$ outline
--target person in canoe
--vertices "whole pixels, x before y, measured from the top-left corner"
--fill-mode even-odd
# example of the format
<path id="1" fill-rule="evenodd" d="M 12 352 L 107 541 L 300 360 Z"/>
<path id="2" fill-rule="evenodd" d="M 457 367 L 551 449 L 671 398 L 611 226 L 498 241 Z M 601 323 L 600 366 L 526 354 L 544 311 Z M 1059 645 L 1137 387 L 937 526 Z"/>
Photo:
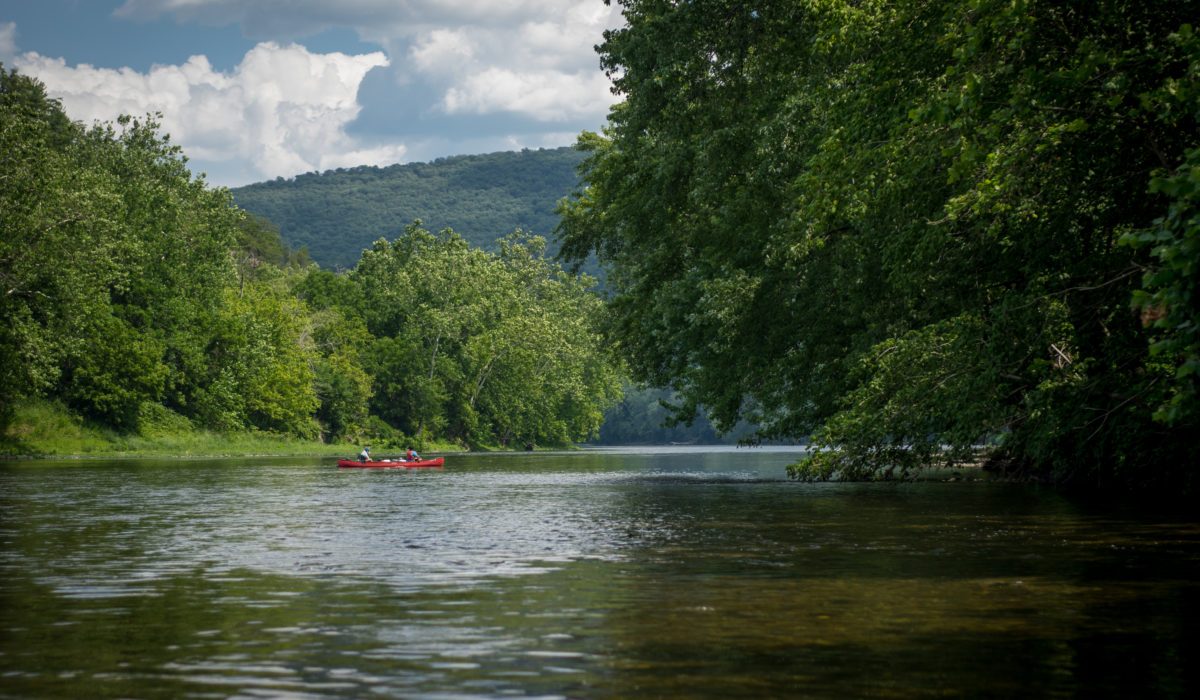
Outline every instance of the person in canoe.
<path id="1" fill-rule="evenodd" d="M 407 451 L 404 458 L 408 461 L 419 461 L 421 458 L 417 451 L 410 446 Z"/>
<path id="2" fill-rule="evenodd" d="M 360 462 L 371 462 L 370 451 L 370 446 L 367 446 L 359 453 L 358 458 Z"/>

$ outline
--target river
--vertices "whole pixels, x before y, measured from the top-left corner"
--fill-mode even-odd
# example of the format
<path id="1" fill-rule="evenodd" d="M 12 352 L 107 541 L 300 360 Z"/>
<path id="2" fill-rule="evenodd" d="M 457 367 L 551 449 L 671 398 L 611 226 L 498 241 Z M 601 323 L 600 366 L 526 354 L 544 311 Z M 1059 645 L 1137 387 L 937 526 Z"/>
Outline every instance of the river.
<path id="1" fill-rule="evenodd" d="M 337 470 L 330 458 L 62 460 L 0 462 L 0 697 L 540 698 L 846 697 L 1196 697 L 1200 587 L 1200 520 L 1172 513 L 1068 497 L 1052 488 L 973 480 L 880 484 L 805 484 L 788 481 L 783 468 L 799 456 L 790 449 L 677 448 L 448 456 L 444 470 Z"/>

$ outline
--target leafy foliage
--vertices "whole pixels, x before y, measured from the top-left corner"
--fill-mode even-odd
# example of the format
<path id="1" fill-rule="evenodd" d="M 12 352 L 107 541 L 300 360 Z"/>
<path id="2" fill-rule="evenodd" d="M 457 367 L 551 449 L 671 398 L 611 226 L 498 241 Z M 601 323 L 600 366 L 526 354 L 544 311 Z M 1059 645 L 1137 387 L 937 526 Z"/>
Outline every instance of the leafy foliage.
<path id="1" fill-rule="evenodd" d="M 1154 326 L 1155 335 L 1150 354 L 1175 370 L 1168 397 L 1155 416 L 1171 424 L 1189 421 L 1200 411 L 1200 313 L 1200 297 L 1197 293 L 1197 279 L 1200 275 L 1200 149 L 1193 149 L 1175 174 L 1151 180 L 1151 191 L 1164 193 L 1172 199 L 1167 216 L 1158 219 L 1150 229 L 1126 236 L 1122 241 L 1137 247 L 1151 247 L 1151 253 L 1159 263 L 1144 274 L 1143 289 L 1135 291 L 1135 305 L 1142 309 L 1143 324 Z"/>
<path id="2" fill-rule="evenodd" d="M 746 417 L 761 425 L 760 438 L 813 436 L 817 454 L 794 471 L 803 478 L 897 476 L 936 463 L 956 463 L 986 444 L 996 462 L 1028 475 L 1088 483 L 1148 483 L 1192 478 L 1169 465 L 1196 463 L 1194 394 L 1189 394 L 1190 300 L 1189 166 L 1178 167 L 1198 139 L 1196 50 L 1187 3 L 1106 1 L 1092 3 L 980 0 L 966 3 L 780 2 L 622 0 L 628 27 L 606 34 L 601 61 L 626 99 L 612 111 L 606 132 L 581 136 L 583 187 L 561 206 L 563 253 L 577 260 L 594 251 L 605 264 L 612 297 L 606 335 L 627 359 L 635 380 L 680 391 L 684 417 L 704 405 L 720 428 Z M 1149 261 L 1142 249 L 1117 244 L 1121 239 L 1153 247 L 1158 260 L 1135 303 L 1175 316 L 1147 331 L 1129 306 Z M 1151 354 L 1152 330 L 1163 334 Z"/>
<path id="3" fill-rule="evenodd" d="M 500 254 L 491 254 L 474 247 L 448 229 L 433 235 L 416 222 L 396 241 L 378 241 L 347 278 L 362 291 L 351 295 L 369 331 L 379 339 L 372 348 L 368 365 L 376 380 L 372 410 L 410 435 L 441 434 L 469 444 L 567 444 L 596 434 L 604 409 L 619 397 L 619 378 L 590 326 L 600 300 L 588 291 L 589 280 L 565 274 L 544 259 L 544 240 L 516 233 L 500 242 Z"/>
<path id="4" fill-rule="evenodd" d="M 66 119 L 57 102 L 47 99 L 43 85 L 12 72 L 0 72 L 0 213 L 0 320 L 0 420 L 9 414 L 13 402 L 28 395 L 46 391 L 58 384 L 71 338 L 81 332 L 84 319 L 103 310 L 98 293 L 118 272 L 105 253 L 103 242 L 113 228 L 111 222 L 116 200 L 102 190 L 107 183 L 103 173 L 81 166 L 69 146 L 79 130 Z"/>
<path id="5" fill-rule="evenodd" d="M 544 239 L 514 233 L 485 253 L 448 229 L 435 236 L 413 224 L 394 241 L 378 240 L 350 274 L 336 275 L 309 263 L 305 249 L 289 249 L 272 223 L 234 207 L 229 193 L 191 177 L 181 152 L 159 133 L 155 119 L 128 119 L 87 129 L 70 121 L 37 81 L 0 71 L 0 390 L 0 434 L 7 435 L 15 404 L 45 405 L 68 411 L 99 432 L 155 438 L 190 427 L 227 433 L 250 432 L 340 441 L 381 438 L 381 444 L 435 438 L 477 445 L 560 445 L 595 435 L 603 411 L 621 395 L 618 375 L 593 326 L 601 304 L 588 278 L 569 275 L 545 259 Z M 519 167 L 503 185 L 514 192 L 528 186 Z"/>
<path id="6" fill-rule="evenodd" d="M 68 121 L 37 82 L 10 72 L 4 78 L 0 133 L 4 139 L 2 227 L 0 273 L 6 284 L 0 342 L 6 359 L 3 398 L 7 402 L 33 396 L 57 397 L 90 418 L 116 427 L 135 428 L 142 403 L 163 400 L 186 404 L 191 386 L 182 360 L 198 352 L 196 331 L 220 304 L 222 291 L 230 280 L 229 251 L 239 213 L 229 206 L 228 196 L 191 179 L 177 148 L 157 136 L 155 121 L 123 118 L 116 124 L 85 129 Z"/>

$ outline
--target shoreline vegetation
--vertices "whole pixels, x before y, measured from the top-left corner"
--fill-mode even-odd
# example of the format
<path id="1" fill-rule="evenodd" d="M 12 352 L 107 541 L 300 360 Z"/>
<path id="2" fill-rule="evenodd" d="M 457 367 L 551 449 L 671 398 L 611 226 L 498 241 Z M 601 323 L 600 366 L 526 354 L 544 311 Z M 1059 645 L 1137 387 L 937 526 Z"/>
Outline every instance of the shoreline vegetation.
<path id="1" fill-rule="evenodd" d="M 345 441 L 323 442 L 263 431 L 220 432 L 178 424 L 171 427 L 147 426 L 140 432 L 120 432 L 105 426 L 85 421 L 59 405 L 47 402 L 33 402 L 17 411 L 14 419 L 0 437 L 0 459 L 68 460 L 72 459 L 162 457 L 192 458 L 280 456 L 354 456 L 363 445 Z M 469 451 L 462 446 L 449 442 L 425 440 L 412 442 L 424 452 L 448 453 Z M 371 443 L 381 454 L 391 452 L 402 453 L 407 445 Z"/>
<path id="2" fill-rule="evenodd" d="M 1200 39 L 1193 7 L 1177 2 L 1091 2 L 853 3 L 849 2 L 673 3 L 624 0 L 625 27 L 607 33 L 596 50 L 621 102 L 601 131 L 580 134 L 581 184 L 559 205 L 561 257 L 576 264 L 595 257 L 606 274 L 605 340 L 621 352 L 631 382 L 677 390 L 678 418 L 702 408 L 720 430 L 746 419 L 762 438 L 809 436 L 812 452 L 791 474 L 801 480 L 898 478 L 953 461 L 986 443 L 1007 477 L 1119 492 L 1198 492 L 1200 484 L 1200 317 L 1195 281 L 1200 264 Z"/>
<path id="3" fill-rule="evenodd" d="M 186 155 L 160 129 L 159 114 L 91 126 L 72 121 L 39 81 L 0 67 L 0 280 L 0 454 L 227 452 L 231 447 L 249 452 L 352 450 L 367 444 L 389 450 L 445 444 L 480 449 L 567 445 L 596 435 L 605 410 L 621 398 L 621 366 L 598 335 L 597 322 L 604 309 L 593 278 L 568 271 L 546 255 L 547 239 L 516 229 L 485 251 L 448 227 L 436 232 L 390 217 L 386 235 L 370 244 L 352 270 L 322 270 L 303 249 L 291 250 L 273 224 L 236 206 L 231 193 L 188 171 Z"/>
<path id="4" fill-rule="evenodd" d="M 121 433 L 102 425 L 87 422 L 59 404 L 44 401 L 31 403 L 16 411 L 15 418 L 0 436 L 0 461 L 35 460 L 52 463 L 88 459 L 133 459 L 156 458 L 194 459 L 289 457 L 353 457 L 363 445 L 342 441 L 331 443 L 260 431 L 218 432 L 176 423 L 170 429 L 147 423 L 140 433 Z M 898 482 L 932 481 L 965 483 L 987 481 L 1037 482 L 1031 475 L 1008 471 L 985 451 L 981 450 L 969 458 L 910 472 L 892 480 Z M 516 447 L 492 446 L 468 447 L 451 442 L 427 440 L 413 442 L 425 454 L 446 454 L 474 452 L 517 452 L 526 450 Z M 373 451 L 381 455 L 402 453 L 408 442 L 401 445 L 375 442 Z M 570 449 L 561 444 L 546 449 Z"/>
<path id="5" fill-rule="evenodd" d="M 579 185 L 558 203 L 554 258 L 544 237 L 517 229 L 486 251 L 450 228 L 432 231 L 389 214 L 386 230 L 348 271 L 325 270 L 283 241 L 275 224 L 239 208 L 232 194 L 193 175 L 154 114 L 88 127 L 72 121 L 41 82 L 0 69 L 0 453 L 62 455 L 350 453 L 457 445 L 470 450 L 564 448 L 585 440 L 625 444 L 656 415 L 651 402 L 623 403 L 630 387 L 655 389 L 668 427 L 704 418 L 722 436 L 752 425 L 749 442 L 807 439 L 811 450 L 788 473 L 800 481 L 906 481 L 974 458 L 985 444 L 999 478 L 1120 493 L 1195 494 L 1200 486 L 1200 323 L 1194 279 L 1200 260 L 1200 38 L 1190 6 L 1179 2 L 1019 3 L 662 3 L 622 0 L 626 27 L 606 33 L 598 54 L 621 102 L 600 132 L 579 135 Z M 517 182 L 511 169 L 482 181 Z M 579 272 L 596 262 L 605 282 Z"/>

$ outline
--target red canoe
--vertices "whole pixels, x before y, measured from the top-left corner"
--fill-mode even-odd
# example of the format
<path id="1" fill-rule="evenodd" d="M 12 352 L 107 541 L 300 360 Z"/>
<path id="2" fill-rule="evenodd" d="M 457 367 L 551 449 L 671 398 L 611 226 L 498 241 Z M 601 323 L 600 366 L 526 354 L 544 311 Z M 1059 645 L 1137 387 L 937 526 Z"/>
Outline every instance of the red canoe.
<path id="1" fill-rule="evenodd" d="M 429 459 L 413 461 L 393 460 L 395 461 L 375 461 L 365 462 L 339 459 L 337 463 L 339 468 L 443 468 L 444 457 L 435 459 Z"/>

